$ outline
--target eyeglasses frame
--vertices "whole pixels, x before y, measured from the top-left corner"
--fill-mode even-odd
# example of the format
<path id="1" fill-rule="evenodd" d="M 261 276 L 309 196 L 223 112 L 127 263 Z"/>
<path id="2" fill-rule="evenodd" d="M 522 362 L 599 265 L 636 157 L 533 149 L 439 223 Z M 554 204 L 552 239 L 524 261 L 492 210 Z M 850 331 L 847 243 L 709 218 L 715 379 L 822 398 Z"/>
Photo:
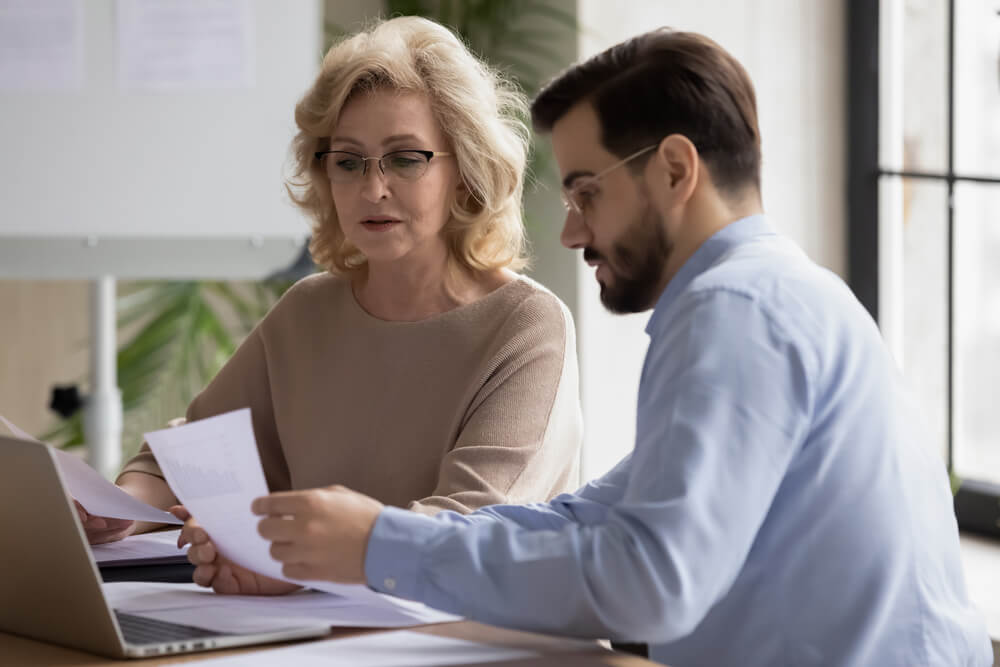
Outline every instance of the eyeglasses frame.
<path id="1" fill-rule="evenodd" d="M 376 160 L 379 168 L 379 172 L 385 177 L 386 173 L 383 162 L 386 157 L 401 153 L 417 153 L 422 155 L 427 159 L 428 167 L 433 157 L 446 157 L 455 155 L 449 152 L 412 149 L 401 149 L 388 152 L 379 157 L 375 156 L 365 156 L 351 151 L 337 150 L 333 150 L 315 151 L 314 156 L 320 164 L 324 156 L 334 153 L 344 153 L 355 156 L 362 160 L 364 165 L 360 176 L 351 181 L 344 182 L 347 183 L 352 183 L 367 175 L 368 163 L 371 160 Z"/>
<path id="2" fill-rule="evenodd" d="M 577 180 L 571 188 L 561 187 L 562 202 L 567 211 L 582 215 L 583 211 L 579 206 L 574 198 L 577 192 L 582 188 L 597 182 L 606 175 L 642 155 L 658 147 L 660 143 L 659 141 L 633 153 L 612 165 L 604 169 L 595 175 L 589 176 L 583 176 Z"/>

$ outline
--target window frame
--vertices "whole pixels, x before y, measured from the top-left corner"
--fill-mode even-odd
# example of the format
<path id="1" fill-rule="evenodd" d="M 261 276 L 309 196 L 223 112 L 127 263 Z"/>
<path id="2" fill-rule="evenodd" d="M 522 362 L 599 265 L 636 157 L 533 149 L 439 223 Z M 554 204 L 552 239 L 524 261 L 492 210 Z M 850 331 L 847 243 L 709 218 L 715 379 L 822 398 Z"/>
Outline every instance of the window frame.
<path id="1" fill-rule="evenodd" d="M 882 326 L 885 304 L 880 303 L 880 280 L 886 279 L 880 260 L 889 249 L 879 245 L 886 238 L 881 232 L 879 187 L 884 178 L 904 178 L 933 180 L 947 185 L 946 224 L 947 243 L 946 256 L 946 307 L 948 323 L 946 327 L 946 398 L 947 466 L 950 473 L 953 469 L 955 394 L 954 333 L 954 190 L 957 182 L 983 183 L 1000 186 L 1000 178 L 955 173 L 954 118 L 955 90 L 955 0 L 947 0 L 948 31 L 946 41 L 947 67 L 947 163 L 944 172 L 902 170 L 884 168 L 880 160 L 881 121 L 880 90 L 881 49 L 880 14 L 884 0 L 847 0 L 847 122 L 848 126 L 847 185 L 848 283 L 855 294 L 876 321 Z M 1000 485 L 984 480 L 968 478 L 960 480 L 955 495 L 955 511 L 960 529 L 1000 538 Z"/>

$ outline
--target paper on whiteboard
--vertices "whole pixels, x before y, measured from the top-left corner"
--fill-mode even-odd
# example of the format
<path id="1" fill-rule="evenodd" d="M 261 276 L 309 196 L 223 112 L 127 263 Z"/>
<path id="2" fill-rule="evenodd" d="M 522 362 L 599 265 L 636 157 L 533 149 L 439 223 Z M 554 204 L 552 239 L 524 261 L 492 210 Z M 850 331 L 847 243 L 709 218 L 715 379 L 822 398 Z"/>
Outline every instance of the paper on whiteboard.
<path id="1" fill-rule="evenodd" d="M 84 80 L 83 33 L 83 22 L 80 4 L 74 0 L 7 0 L 0 4 L 0 91 L 61 90 L 73 90 L 81 88 Z"/>
<path id="2" fill-rule="evenodd" d="M 117 29 L 120 85 L 126 89 L 171 90 L 253 87 L 255 79 L 254 42 L 254 15 L 248 0 L 118 0 L 117 5 Z"/>
<path id="3" fill-rule="evenodd" d="M 47 444 L 51 448 L 64 483 L 69 494 L 81 504 L 89 514 L 103 517 L 174 524 L 183 523 L 169 513 L 154 507 L 134 497 L 108 481 L 79 457 Z M 0 415 L 0 421 L 17 437 L 35 442 L 39 441 Z"/>

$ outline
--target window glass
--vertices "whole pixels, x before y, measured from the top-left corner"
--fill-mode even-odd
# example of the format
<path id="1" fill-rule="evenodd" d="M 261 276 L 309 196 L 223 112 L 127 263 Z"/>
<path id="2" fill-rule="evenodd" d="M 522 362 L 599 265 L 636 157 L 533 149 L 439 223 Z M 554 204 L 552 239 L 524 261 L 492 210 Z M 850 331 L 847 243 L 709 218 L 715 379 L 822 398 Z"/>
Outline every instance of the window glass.
<path id="1" fill-rule="evenodd" d="M 902 15 L 902 58 L 903 80 L 902 93 L 903 141 L 903 169 L 909 171 L 927 171 L 942 173 L 947 167 L 947 61 L 948 31 L 947 2 L 940 0 L 905 0 Z"/>
<path id="2" fill-rule="evenodd" d="M 955 256 L 954 285 L 955 381 L 955 439 L 953 445 L 954 472 L 963 477 L 1000 483 L 1000 405 L 997 398 L 1000 394 L 1000 258 L 1000 184 L 957 183 L 955 190 Z"/>
<path id="3" fill-rule="evenodd" d="M 957 174 L 1000 178 L 1000 12 L 1000 2 L 988 2 L 984 0 L 955 0 L 955 29 L 960 38 L 955 39 L 955 99 L 954 114 L 955 170 Z"/>
<path id="4" fill-rule="evenodd" d="M 903 373 L 909 388 L 918 404 L 923 432 L 927 434 L 928 442 L 946 457 L 948 440 L 947 425 L 947 295 L 948 286 L 947 261 L 947 187 L 945 182 L 925 179 L 903 179 Z"/>

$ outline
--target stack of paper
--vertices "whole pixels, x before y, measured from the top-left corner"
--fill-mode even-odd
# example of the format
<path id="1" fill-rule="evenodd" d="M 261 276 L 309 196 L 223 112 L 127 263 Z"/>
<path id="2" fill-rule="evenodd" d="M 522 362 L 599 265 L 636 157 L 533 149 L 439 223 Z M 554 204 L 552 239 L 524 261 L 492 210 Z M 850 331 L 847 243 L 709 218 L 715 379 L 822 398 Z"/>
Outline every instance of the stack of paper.
<path id="1" fill-rule="evenodd" d="M 186 554 L 189 544 L 182 548 L 177 547 L 180 529 L 133 535 L 118 541 L 90 546 L 95 560 L 101 567 L 116 566 L 170 564 L 187 562 Z"/>
<path id="2" fill-rule="evenodd" d="M 303 643 L 288 647 L 200 661 L 195 664 L 218 667 L 233 666 L 250 667 L 280 665 L 295 665 L 299 667 L 327 667 L 332 664 L 362 667 L 422 667 L 484 663 L 538 657 L 538 653 L 521 649 L 494 646 L 467 641 L 406 631 L 387 632 L 342 639 Z"/>
<path id="3" fill-rule="evenodd" d="M 421 604 L 398 600 L 398 604 L 386 605 L 333 594 L 305 590 L 282 596 L 256 596 L 218 595 L 195 584 L 178 584 L 143 582 L 117 582 L 103 584 L 106 598 L 114 609 L 164 621 L 197 626 L 222 633 L 248 633 L 321 623 L 331 626 L 350 627 L 394 628 L 458 621 L 458 617 L 431 609 Z"/>

